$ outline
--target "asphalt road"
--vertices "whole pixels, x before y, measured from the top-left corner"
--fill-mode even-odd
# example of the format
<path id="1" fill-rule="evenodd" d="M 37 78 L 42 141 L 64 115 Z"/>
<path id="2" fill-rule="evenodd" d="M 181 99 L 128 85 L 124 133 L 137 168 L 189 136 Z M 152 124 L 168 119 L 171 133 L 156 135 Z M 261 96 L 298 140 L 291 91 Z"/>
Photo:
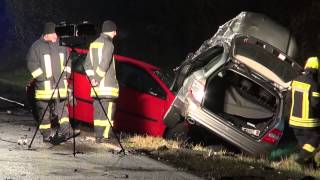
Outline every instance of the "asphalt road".
<path id="1" fill-rule="evenodd" d="M 200 178 L 179 170 L 144 156 L 136 154 L 127 153 L 126 155 L 118 154 L 119 147 L 111 144 L 95 144 L 93 140 L 93 132 L 82 132 L 81 136 L 76 138 L 76 156 L 73 155 L 73 141 L 67 142 L 53 147 L 49 144 L 43 143 L 41 135 L 38 133 L 30 149 L 27 148 L 36 129 L 31 114 L 22 112 L 14 113 L 0 112 L 0 179 L 12 180 L 21 179 L 118 179 L 196 179 Z M 25 139 L 28 141 L 25 145 L 17 143 Z"/>

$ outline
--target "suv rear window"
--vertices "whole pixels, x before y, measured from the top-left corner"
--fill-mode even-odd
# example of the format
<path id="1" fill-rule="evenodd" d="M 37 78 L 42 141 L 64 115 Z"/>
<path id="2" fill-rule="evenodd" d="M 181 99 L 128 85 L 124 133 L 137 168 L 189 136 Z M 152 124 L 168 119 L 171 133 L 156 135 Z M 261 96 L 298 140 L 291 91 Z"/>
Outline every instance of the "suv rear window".
<path id="1" fill-rule="evenodd" d="M 255 61 L 264 66 L 272 71 L 278 76 L 285 82 L 288 82 L 295 78 L 298 74 L 298 72 L 293 69 L 290 63 L 278 57 L 282 55 L 285 58 L 289 58 L 284 55 L 279 53 L 279 50 L 276 49 L 270 45 L 254 39 L 245 37 L 240 37 L 235 40 L 234 48 L 233 52 L 234 56 L 239 55 L 247 57 Z"/>

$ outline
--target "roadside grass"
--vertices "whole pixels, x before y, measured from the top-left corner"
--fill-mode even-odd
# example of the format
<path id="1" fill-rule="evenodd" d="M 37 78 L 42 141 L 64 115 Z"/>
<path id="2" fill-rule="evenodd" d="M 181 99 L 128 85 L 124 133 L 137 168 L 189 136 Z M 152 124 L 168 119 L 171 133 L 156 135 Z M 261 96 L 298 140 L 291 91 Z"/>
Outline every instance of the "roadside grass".
<path id="1" fill-rule="evenodd" d="M 9 85 L 14 85 L 18 87 L 25 87 L 29 80 L 32 78 L 29 72 L 28 72 L 26 67 L 20 67 L 16 68 L 5 68 L 1 69 L 0 74 L 0 78 L 1 82 L 6 83 Z"/>
<path id="2" fill-rule="evenodd" d="M 26 104 L 26 86 L 28 82 L 31 78 L 31 75 L 30 75 L 25 67 L 20 66 L 20 67 L 13 68 L 5 67 L 1 67 L 0 72 L 0 97 L 20 102 L 24 104 Z M 6 107 L 5 108 L 13 107 L 17 106 L 13 103 L 7 103 L 7 101 L 0 100 L 0 108 Z"/>
<path id="3" fill-rule="evenodd" d="M 220 150 L 216 151 L 212 149 L 204 147 L 200 145 L 189 145 L 190 148 L 185 148 L 181 147 L 182 141 L 166 140 L 159 137 L 155 137 L 134 135 L 126 137 L 123 139 L 125 147 L 130 151 L 147 155 L 155 159 L 174 166 L 179 169 L 187 171 L 207 179 L 229 179 L 227 178 L 236 179 L 300 179 L 306 176 L 311 176 L 316 178 L 320 178 L 320 172 L 312 169 L 306 168 L 303 169 L 293 161 L 293 156 L 283 158 L 278 161 L 272 161 L 265 158 L 255 158 L 240 154 L 231 153 L 226 150 Z"/>

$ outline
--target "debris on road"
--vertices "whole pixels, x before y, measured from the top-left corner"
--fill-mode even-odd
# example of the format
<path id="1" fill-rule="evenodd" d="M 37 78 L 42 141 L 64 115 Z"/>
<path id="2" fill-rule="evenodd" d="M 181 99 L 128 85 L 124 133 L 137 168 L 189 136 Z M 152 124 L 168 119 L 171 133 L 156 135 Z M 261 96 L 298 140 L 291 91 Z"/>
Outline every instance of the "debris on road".
<path id="1" fill-rule="evenodd" d="M 17 140 L 17 144 L 20 145 L 27 145 L 28 141 L 27 139 L 27 135 L 24 135 L 24 136 Z"/>

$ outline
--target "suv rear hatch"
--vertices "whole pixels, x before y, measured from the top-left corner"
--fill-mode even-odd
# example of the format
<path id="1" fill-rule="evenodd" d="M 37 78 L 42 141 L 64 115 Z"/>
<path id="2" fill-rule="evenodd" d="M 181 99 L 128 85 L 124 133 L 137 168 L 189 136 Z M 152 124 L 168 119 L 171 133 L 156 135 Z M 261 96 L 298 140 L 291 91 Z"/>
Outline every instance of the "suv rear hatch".
<path id="1" fill-rule="evenodd" d="M 260 139 L 268 130 L 272 130 L 276 136 L 281 136 L 281 130 L 276 132 L 272 129 L 283 117 L 283 106 L 284 102 L 283 97 L 290 85 L 291 80 L 298 74 L 301 69 L 296 63 L 288 58 L 284 53 L 268 44 L 254 38 L 245 36 L 239 36 L 234 39 L 232 48 L 232 53 L 230 66 L 226 66 L 218 72 L 213 73 L 208 79 L 206 85 L 206 93 L 203 105 L 208 111 L 219 116 L 237 129 L 245 132 L 254 138 Z"/>
<path id="2" fill-rule="evenodd" d="M 206 110 L 217 115 L 238 129 L 247 133 L 253 137 L 256 138 L 260 137 L 274 123 L 278 116 L 280 109 L 280 104 L 282 101 L 276 91 L 269 85 L 264 84 L 259 80 L 253 77 L 242 69 L 233 68 L 222 70 L 216 75 L 209 78 L 206 87 L 206 93 L 203 105 Z"/>

